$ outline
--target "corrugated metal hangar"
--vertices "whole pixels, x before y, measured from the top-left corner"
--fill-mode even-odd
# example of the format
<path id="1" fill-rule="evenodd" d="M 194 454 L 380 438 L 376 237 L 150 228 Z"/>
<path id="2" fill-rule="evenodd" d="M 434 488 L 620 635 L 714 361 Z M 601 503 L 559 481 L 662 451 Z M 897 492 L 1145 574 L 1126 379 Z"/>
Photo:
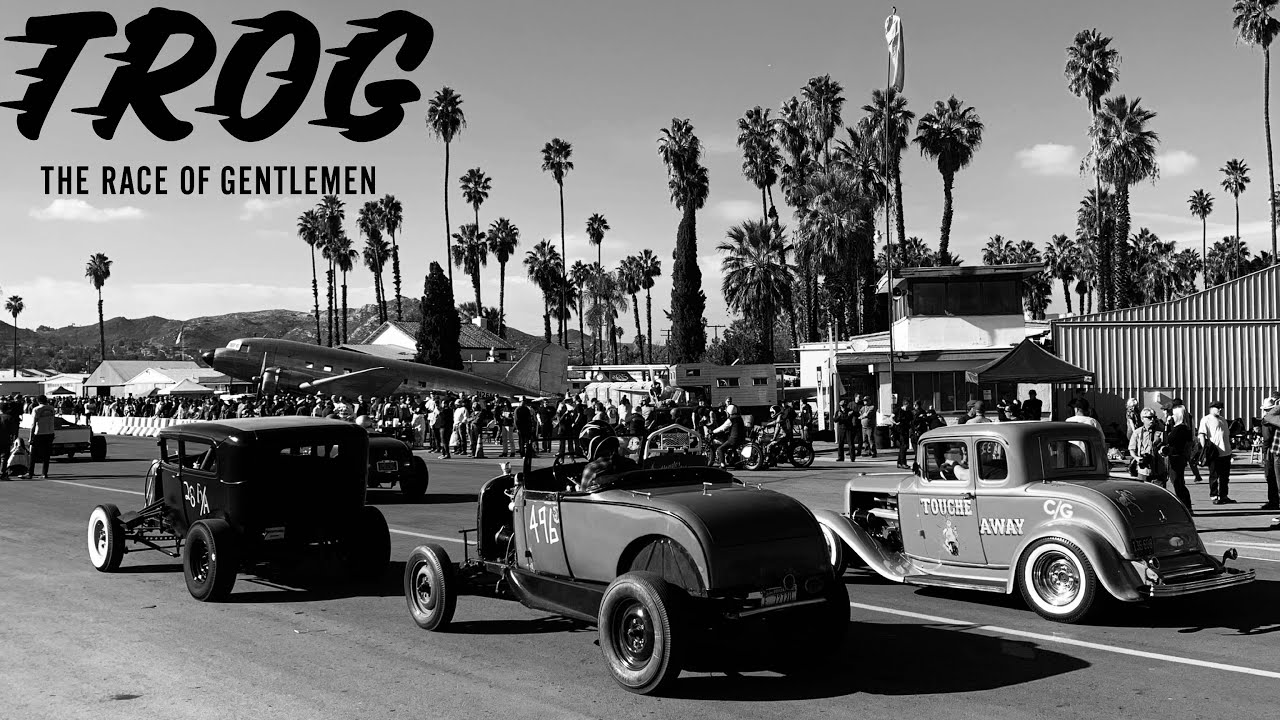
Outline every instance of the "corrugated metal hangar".
<path id="1" fill-rule="evenodd" d="M 1174 301 L 1054 320 L 1051 327 L 1054 352 L 1062 359 L 1095 373 L 1095 387 L 1087 393 L 1103 422 L 1122 422 L 1126 398 L 1137 398 L 1143 405 L 1160 405 L 1160 397 L 1183 399 L 1194 416 L 1203 415 L 1211 401 L 1223 400 L 1226 418 L 1257 418 L 1262 399 L 1280 389 L 1280 266 L 1274 266 Z M 1073 391 L 1064 390 L 1064 403 Z"/>

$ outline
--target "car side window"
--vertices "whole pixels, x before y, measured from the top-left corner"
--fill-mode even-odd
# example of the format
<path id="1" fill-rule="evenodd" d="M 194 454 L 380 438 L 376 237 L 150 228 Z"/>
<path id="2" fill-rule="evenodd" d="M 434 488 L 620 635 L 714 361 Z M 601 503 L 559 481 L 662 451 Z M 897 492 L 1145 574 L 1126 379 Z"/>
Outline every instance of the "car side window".
<path id="1" fill-rule="evenodd" d="M 209 472 L 216 472 L 216 455 L 211 442 L 197 439 L 184 439 L 179 442 L 179 455 L 178 462 L 185 469 L 197 470 Z"/>
<path id="2" fill-rule="evenodd" d="M 979 471 L 979 478 L 983 480 L 1003 480 L 1008 478 L 1008 461 L 1004 446 L 996 440 L 983 440 L 976 443 L 976 453 L 978 457 Z"/>
<path id="3" fill-rule="evenodd" d="M 964 441 L 937 441 L 924 444 L 925 465 L 923 469 L 923 479 L 931 481 L 950 481 L 971 479 L 967 445 Z"/>
<path id="4" fill-rule="evenodd" d="M 1055 440 L 1045 440 L 1045 450 L 1047 469 L 1055 471 L 1083 469 L 1093 469 L 1095 462 L 1090 442 L 1083 440 Z"/>

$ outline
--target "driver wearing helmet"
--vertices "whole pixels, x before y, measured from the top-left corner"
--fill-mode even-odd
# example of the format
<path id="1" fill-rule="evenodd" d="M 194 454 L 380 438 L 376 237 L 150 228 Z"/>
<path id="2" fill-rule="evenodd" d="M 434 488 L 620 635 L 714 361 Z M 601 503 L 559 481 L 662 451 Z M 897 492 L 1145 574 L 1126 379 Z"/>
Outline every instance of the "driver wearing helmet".
<path id="1" fill-rule="evenodd" d="M 592 420 L 584 427 L 578 438 L 579 448 L 589 461 L 585 468 L 577 491 L 589 492 L 603 487 L 610 476 L 640 468 L 639 464 L 620 453 L 621 444 L 612 427 L 605 421 Z"/>

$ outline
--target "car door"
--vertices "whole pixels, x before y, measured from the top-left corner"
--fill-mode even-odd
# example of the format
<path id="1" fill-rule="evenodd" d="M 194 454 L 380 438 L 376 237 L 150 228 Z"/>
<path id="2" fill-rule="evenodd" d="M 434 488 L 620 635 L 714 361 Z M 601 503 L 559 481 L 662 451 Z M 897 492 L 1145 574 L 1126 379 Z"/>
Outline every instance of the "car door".
<path id="1" fill-rule="evenodd" d="M 157 471 L 168 508 L 182 508 L 181 527 L 188 527 L 196 521 L 209 516 L 221 506 L 222 491 L 217 480 L 216 454 L 212 442 L 206 439 L 185 437 L 165 440 L 165 455 Z"/>
<path id="2" fill-rule="evenodd" d="M 517 490 L 514 500 L 514 519 L 518 538 L 517 549 L 518 555 L 517 564 L 527 571 L 566 577 L 570 574 L 564 547 L 560 508 L 560 493 L 530 490 L 521 486 Z"/>
<path id="3" fill-rule="evenodd" d="M 969 439 L 941 439 L 923 443 L 919 454 L 920 474 L 907 483 L 899 497 L 899 512 L 904 548 L 909 555 L 924 560 L 946 564 L 985 564 L 985 556 L 979 531 L 979 520 L 972 463 L 968 462 L 971 448 Z"/>
<path id="4" fill-rule="evenodd" d="M 1040 512 L 1037 507 L 1044 499 L 1024 493 L 1026 468 L 1011 462 L 1010 449 L 1003 438 L 977 438 L 975 445 L 977 476 L 977 509 L 979 517 L 979 532 L 988 564 L 992 566 L 1004 566 L 1013 564 L 1014 553 L 1028 528 L 1028 519 L 1034 519 Z"/>

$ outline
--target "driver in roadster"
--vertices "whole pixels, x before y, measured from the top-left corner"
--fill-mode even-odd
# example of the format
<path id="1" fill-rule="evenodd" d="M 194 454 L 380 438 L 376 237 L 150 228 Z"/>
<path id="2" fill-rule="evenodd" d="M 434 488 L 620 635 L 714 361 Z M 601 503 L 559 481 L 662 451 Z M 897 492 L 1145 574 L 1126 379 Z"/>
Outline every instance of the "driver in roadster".
<path id="1" fill-rule="evenodd" d="M 585 425 L 579 437 L 579 446 L 583 454 L 589 459 L 577 489 L 583 492 L 589 492 L 605 486 L 615 475 L 640 468 L 640 464 L 621 454 L 621 442 L 610 425 L 602 421 L 593 421 Z"/>

